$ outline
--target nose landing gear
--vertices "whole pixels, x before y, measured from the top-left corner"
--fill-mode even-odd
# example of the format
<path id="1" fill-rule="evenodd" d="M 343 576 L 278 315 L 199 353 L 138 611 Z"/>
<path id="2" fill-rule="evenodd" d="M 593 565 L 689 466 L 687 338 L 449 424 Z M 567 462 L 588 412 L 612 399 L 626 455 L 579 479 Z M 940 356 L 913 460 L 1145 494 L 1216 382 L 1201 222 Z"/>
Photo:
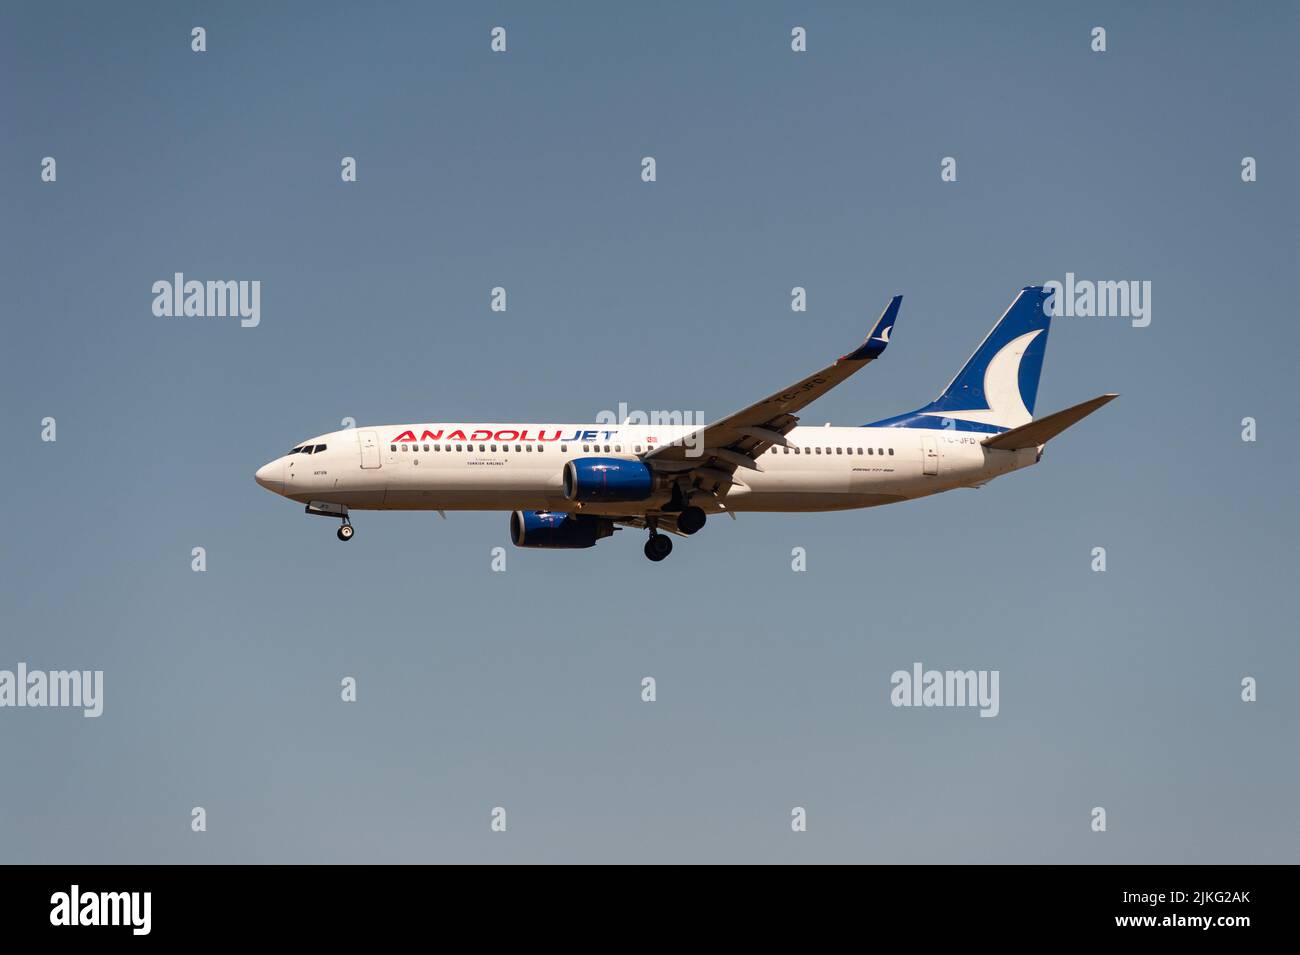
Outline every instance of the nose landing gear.
<path id="1" fill-rule="evenodd" d="M 305 511 L 310 515 L 341 518 L 342 524 L 337 532 L 337 536 L 340 541 L 346 542 L 351 540 L 354 534 L 354 530 L 349 519 L 347 506 L 328 502 L 312 501 L 306 505 Z"/>

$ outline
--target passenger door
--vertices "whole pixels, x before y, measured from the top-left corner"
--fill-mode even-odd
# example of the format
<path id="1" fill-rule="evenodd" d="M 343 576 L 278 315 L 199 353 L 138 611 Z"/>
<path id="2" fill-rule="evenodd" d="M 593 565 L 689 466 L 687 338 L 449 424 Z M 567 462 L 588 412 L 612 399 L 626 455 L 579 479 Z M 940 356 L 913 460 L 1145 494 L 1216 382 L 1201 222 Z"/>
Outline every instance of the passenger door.
<path id="1" fill-rule="evenodd" d="M 358 431 L 358 437 L 362 468 L 379 468 L 381 464 L 381 454 L 376 431 Z"/>

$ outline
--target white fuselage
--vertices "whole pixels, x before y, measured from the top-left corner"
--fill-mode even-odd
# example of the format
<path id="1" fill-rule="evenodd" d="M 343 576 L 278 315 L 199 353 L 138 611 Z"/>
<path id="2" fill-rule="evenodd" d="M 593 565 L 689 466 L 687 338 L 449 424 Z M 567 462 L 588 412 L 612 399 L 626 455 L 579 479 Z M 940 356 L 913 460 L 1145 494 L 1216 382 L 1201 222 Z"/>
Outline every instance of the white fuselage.
<path id="1" fill-rule="evenodd" d="M 679 426 L 445 423 L 398 425 L 343 430 L 317 437 L 303 445 L 324 450 L 284 455 L 259 469 L 258 482 L 299 503 L 322 502 L 356 509 L 443 510 L 550 510 L 614 516 L 642 515 L 656 510 L 669 498 L 666 490 L 639 502 L 578 505 L 564 498 L 562 476 L 566 461 L 587 456 L 636 460 L 642 453 L 686 437 L 695 428 Z M 760 471 L 737 468 L 732 486 L 721 496 L 698 495 L 695 502 L 707 511 L 819 511 L 867 507 L 925 496 L 953 488 L 974 486 L 1037 461 L 1038 448 L 1002 452 L 981 446 L 982 433 L 899 427 L 825 427 L 797 427 L 787 434 L 788 447 L 772 447 L 756 459 Z"/>

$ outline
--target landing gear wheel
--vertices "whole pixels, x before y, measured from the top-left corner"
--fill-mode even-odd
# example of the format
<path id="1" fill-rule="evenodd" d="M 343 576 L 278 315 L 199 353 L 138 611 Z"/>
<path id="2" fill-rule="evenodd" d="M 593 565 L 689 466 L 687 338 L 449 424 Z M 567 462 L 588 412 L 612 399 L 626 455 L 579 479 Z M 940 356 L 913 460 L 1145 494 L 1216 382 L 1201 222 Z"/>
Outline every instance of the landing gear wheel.
<path id="1" fill-rule="evenodd" d="M 670 538 L 661 534 L 656 534 L 649 537 L 645 545 L 644 551 L 647 558 L 655 562 L 661 561 L 671 553 L 672 547 L 672 542 Z"/>
<path id="2" fill-rule="evenodd" d="M 346 542 L 352 539 L 354 532 L 354 530 L 351 524 L 345 523 L 337 530 L 337 536 L 340 541 Z"/>
<path id="3" fill-rule="evenodd" d="M 706 522 L 706 513 L 700 508 L 696 506 L 689 506 L 682 510 L 677 519 L 677 529 L 683 533 L 689 535 L 693 534 L 703 528 Z"/>

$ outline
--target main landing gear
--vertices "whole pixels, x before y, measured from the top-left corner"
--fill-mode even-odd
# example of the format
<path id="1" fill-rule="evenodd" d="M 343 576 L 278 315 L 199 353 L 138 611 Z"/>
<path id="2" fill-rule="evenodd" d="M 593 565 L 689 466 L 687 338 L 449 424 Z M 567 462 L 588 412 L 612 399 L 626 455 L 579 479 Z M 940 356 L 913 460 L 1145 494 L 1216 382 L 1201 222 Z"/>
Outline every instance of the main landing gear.
<path id="1" fill-rule="evenodd" d="M 651 529 L 649 537 L 644 547 L 645 556 L 652 561 L 659 562 L 666 558 L 672 551 L 672 541 L 668 536 L 658 533 L 655 529 Z"/>
<path id="2" fill-rule="evenodd" d="M 689 496 L 683 492 L 681 483 L 675 483 L 672 488 L 670 500 L 663 505 L 662 509 L 665 513 L 676 514 L 676 530 L 685 535 L 691 535 L 702 529 L 706 522 L 706 512 L 701 508 L 691 504 Z"/>
<path id="3" fill-rule="evenodd" d="M 691 535 L 702 529 L 706 522 L 706 514 L 700 507 L 691 505 L 686 507 L 677 515 L 677 529 L 684 534 Z"/>
<path id="4" fill-rule="evenodd" d="M 682 501 L 682 506 L 672 509 L 676 511 L 675 527 L 677 531 L 685 535 L 693 535 L 704 527 L 707 519 L 705 511 L 697 506 L 685 504 L 679 489 L 674 487 L 674 501 Z M 658 517 L 652 516 L 647 519 L 649 537 L 644 546 L 645 555 L 650 560 L 656 562 L 664 560 L 671 552 L 673 547 L 671 538 L 658 532 Z"/>

